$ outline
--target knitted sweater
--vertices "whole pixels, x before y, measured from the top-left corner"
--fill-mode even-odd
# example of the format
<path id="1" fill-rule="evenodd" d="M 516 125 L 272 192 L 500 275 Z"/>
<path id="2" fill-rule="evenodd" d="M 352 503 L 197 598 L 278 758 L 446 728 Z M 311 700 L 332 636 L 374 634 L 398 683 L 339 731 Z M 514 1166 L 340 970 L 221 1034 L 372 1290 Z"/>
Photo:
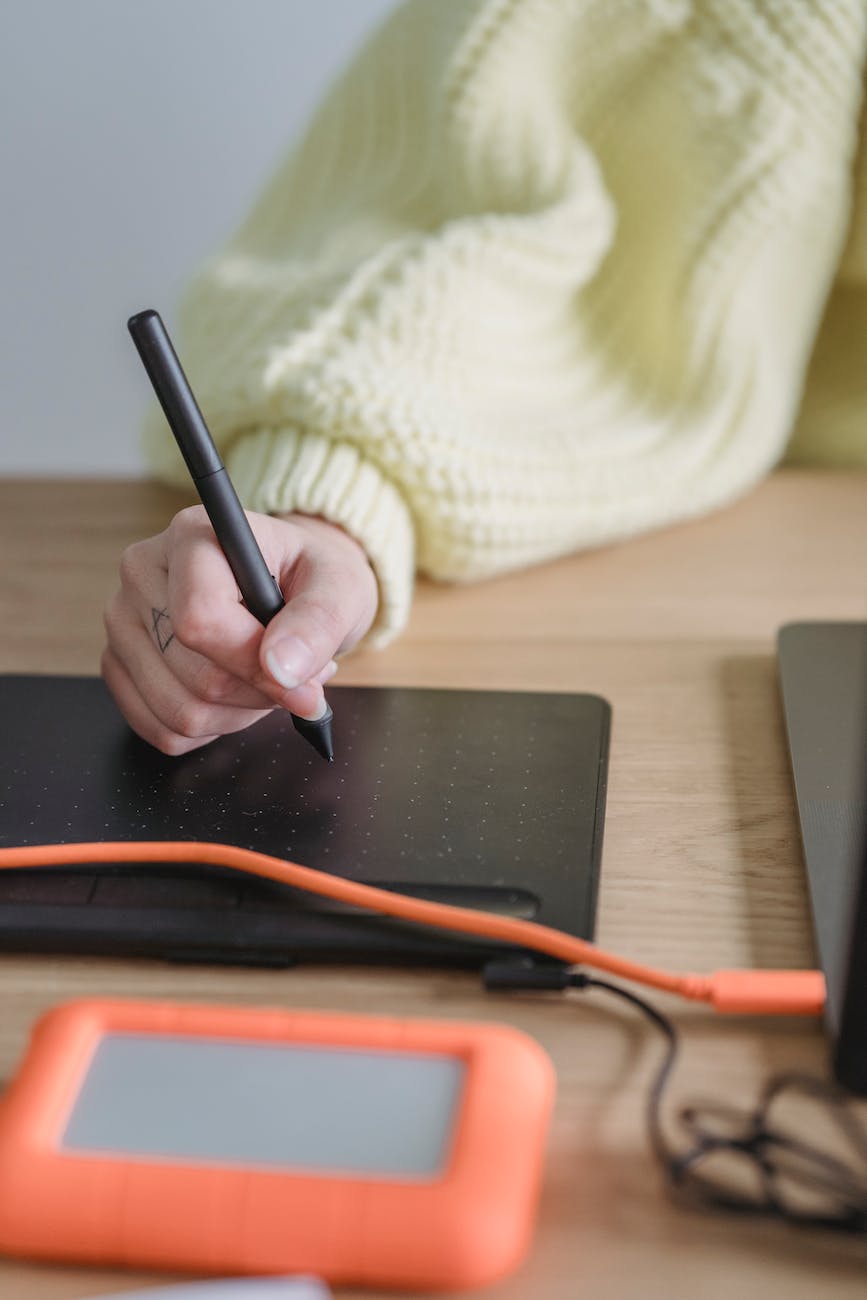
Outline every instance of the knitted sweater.
<path id="1" fill-rule="evenodd" d="M 447 580 L 475 579 L 698 514 L 736 498 L 780 459 L 794 430 L 793 455 L 867 463 L 867 156 L 856 160 L 867 12 L 859 0 L 409 0 L 373 37 L 326 98 L 303 139 L 232 240 L 194 282 L 182 316 L 182 356 L 244 504 L 261 512 L 313 512 L 340 524 L 363 543 L 379 578 L 381 598 L 373 639 L 392 636 L 408 617 L 415 570 Z M 164 424 L 154 417 L 146 430 L 151 458 L 162 475 L 183 484 L 184 471 Z M 825 328 L 807 374 L 826 304 Z"/>

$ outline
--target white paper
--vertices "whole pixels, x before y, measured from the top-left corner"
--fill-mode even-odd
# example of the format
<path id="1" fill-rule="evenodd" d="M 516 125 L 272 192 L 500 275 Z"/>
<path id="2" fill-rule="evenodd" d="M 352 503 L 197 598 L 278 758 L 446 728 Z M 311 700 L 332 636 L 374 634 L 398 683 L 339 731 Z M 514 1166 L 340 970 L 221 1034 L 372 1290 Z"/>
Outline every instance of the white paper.
<path id="1" fill-rule="evenodd" d="M 331 1300 L 331 1291 L 320 1281 L 309 1276 L 297 1277 L 260 1277 L 211 1280 L 152 1288 L 131 1292 L 113 1293 L 109 1296 L 93 1297 L 93 1300 Z"/>

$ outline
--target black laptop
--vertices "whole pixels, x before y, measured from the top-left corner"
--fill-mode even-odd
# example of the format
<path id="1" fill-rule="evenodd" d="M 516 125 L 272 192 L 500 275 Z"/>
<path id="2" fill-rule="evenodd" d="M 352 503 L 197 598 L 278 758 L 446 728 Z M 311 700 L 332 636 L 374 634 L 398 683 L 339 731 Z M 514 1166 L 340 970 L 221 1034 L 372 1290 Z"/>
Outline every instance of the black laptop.
<path id="1" fill-rule="evenodd" d="M 826 1021 L 833 1045 L 834 1074 L 844 1086 L 867 1095 L 867 623 L 804 622 L 787 625 L 779 632 L 778 651 L 782 695 L 819 960 L 827 981 Z"/>

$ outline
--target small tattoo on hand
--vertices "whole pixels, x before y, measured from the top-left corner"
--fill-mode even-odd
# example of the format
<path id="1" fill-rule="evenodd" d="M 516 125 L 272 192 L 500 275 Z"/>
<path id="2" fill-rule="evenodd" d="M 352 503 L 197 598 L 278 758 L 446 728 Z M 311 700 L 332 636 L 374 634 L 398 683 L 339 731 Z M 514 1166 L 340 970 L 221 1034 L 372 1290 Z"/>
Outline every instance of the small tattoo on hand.
<path id="1" fill-rule="evenodd" d="M 170 619 L 167 608 L 159 609 L 151 607 L 152 627 L 160 651 L 165 654 L 174 637 L 174 633 L 170 631 Z"/>

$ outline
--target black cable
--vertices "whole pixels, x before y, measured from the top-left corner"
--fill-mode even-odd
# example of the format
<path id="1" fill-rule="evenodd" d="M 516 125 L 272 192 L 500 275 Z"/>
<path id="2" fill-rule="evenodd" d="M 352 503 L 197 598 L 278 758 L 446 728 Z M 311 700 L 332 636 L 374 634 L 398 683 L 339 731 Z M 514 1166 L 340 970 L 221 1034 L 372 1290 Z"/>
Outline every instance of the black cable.
<path id="1" fill-rule="evenodd" d="M 647 1001 L 631 991 L 604 980 L 560 967 L 558 981 L 551 977 L 549 987 L 603 990 L 636 1007 L 661 1033 L 667 1042 L 665 1052 L 647 1096 L 647 1123 L 651 1149 L 663 1168 L 669 1190 L 712 1208 L 780 1218 L 791 1223 L 854 1233 L 867 1233 L 867 1134 L 852 1110 L 846 1092 L 825 1081 L 793 1074 L 776 1075 L 765 1087 L 756 1107 L 749 1113 L 725 1106 L 685 1106 L 677 1113 L 677 1124 L 687 1142 L 678 1148 L 667 1139 L 662 1121 L 662 1100 L 679 1051 L 679 1035 L 673 1023 Z M 846 1145 L 851 1163 L 775 1126 L 771 1113 L 783 1095 L 799 1094 L 821 1105 Z M 756 1190 L 751 1193 L 727 1185 L 713 1168 L 714 1157 L 733 1159 L 754 1180 Z"/>
<path id="2" fill-rule="evenodd" d="M 570 972 L 567 986 L 579 989 L 596 988 L 612 994 L 633 1005 L 653 1023 L 667 1041 L 665 1053 L 649 1090 L 646 1106 L 647 1127 L 652 1151 L 664 1168 L 669 1168 L 672 1156 L 662 1128 L 661 1115 L 662 1096 L 671 1075 L 679 1049 L 679 1035 L 674 1025 L 669 1019 L 641 997 L 626 989 L 602 979 L 586 975 L 580 972 Z"/>

